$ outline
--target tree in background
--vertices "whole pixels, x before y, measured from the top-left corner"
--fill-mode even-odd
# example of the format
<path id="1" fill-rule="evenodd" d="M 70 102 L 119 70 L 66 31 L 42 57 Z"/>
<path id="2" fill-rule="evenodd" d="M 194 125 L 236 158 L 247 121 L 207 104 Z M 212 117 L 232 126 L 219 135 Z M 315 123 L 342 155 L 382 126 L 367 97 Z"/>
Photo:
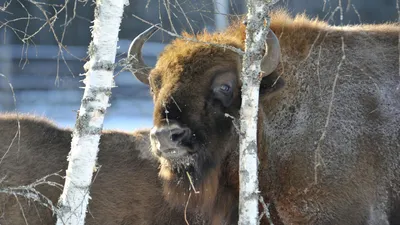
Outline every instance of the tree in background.
<path id="1" fill-rule="evenodd" d="M 103 125 L 104 118 L 106 111 L 109 106 L 109 99 L 111 95 L 111 89 L 115 86 L 113 74 L 115 66 L 115 57 L 116 53 L 119 29 L 121 23 L 124 6 L 130 3 L 128 0 L 97 0 L 96 4 L 94 24 L 92 30 L 92 41 L 89 47 L 89 51 L 90 60 L 84 67 L 88 69 L 84 83 L 86 85 L 79 112 L 73 132 L 71 147 L 68 159 L 69 163 L 66 175 L 64 189 L 59 201 L 59 207 L 57 225 L 67 224 L 76 225 L 84 224 L 90 192 L 90 187 L 98 153 L 98 147 Z"/>
<path id="2" fill-rule="evenodd" d="M 259 218 L 258 204 L 259 204 L 258 160 L 257 153 L 257 126 L 259 94 L 260 83 L 262 78 L 260 65 L 263 56 L 262 52 L 265 50 L 265 45 L 270 23 L 268 15 L 269 8 L 275 3 L 271 0 L 267 1 L 263 0 L 248 0 L 247 5 L 248 11 L 246 19 L 246 31 L 245 52 L 243 57 L 243 61 L 241 77 L 242 83 L 242 99 L 240 113 L 240 128 L 239 169 L 239 177 L 240 181 L 239 198 L 239 225 L 254 225 L 258 224 Z"/>

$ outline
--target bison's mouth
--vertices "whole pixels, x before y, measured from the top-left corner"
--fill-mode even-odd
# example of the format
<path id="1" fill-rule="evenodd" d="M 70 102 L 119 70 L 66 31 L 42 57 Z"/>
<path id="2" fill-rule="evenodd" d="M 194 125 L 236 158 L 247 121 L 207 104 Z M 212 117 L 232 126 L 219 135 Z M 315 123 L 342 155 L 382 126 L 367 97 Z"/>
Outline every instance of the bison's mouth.
<path id="1" fill-rule="evenodd" d="M 198 168 L 198 160 L 199 158 L 197 153 L 189 149 L 184 147 L 180 148 L 175 148 L 163 149 L 162 151 L 158 148 L 154 148 L 153 145 L 152 151 L 160 158 L 161 166 L 175 174 L 183 174 L 187 171 L 192 171 L 196 168 Z"/>
<path id="2" fill-rule="evenodd" d="M 181 158 L 182 157 L 190 157 L 190 155 L 194 154 L 194 152 L 187 148 L 170 148 L 166 149 L 163 149 L 162 151 L 159 149 L 155 149 L 157 156 L 162 157 L 168 160 L 172 160 Z"/>
<path id="3" fill-rule="evenodd" d="M 195 164 L 198 159 L 198 154 L 199 150 L 195 147 L 196 145 L 192 143 L 189 145 L 179 144 L 175 147 L 163 148 L 157 140 L 151 140 L 152 148 L 152 152 L 158 157 L 162 158 L 167 161 L 170 162 L 171 167 L 177 167 L 181 168 L 184 167 L 189 167 L 193 164 Z"/>

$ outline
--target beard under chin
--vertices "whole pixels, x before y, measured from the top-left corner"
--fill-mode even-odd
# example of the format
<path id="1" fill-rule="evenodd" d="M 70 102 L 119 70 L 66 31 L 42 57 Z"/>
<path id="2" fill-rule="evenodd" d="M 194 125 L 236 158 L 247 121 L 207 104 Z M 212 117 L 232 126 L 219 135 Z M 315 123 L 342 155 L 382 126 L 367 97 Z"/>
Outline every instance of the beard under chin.
<path id="1" fill-rule="evenodd" d="M 180 176 L 185 175 L 186 177 L 186 172 L 192 173 L 196 171 L 200 171 L 202 170 L 200 165 L 201 163 L 198 159 L 198 154 L 191 154 L 189 155 L 177 158 L 167 159 L 169 163 L 171 169 L 176 175 Z"/>
<path id="2" fill-rule="evenodd" d="M 206 177 L 211 170 L 215 169 L 215 163 L 211 157 L 205 157 L 198 153 L 194 153 L 183 157 L 171 159 L 165 159 L 168 165 L 163 165 L 169 167 L 170 171 L 175 174 L 175 178 L 179 181 L 186 180 L 188 179 L 188 175 L 190 175 L 190 178 L 195 185 L 202 182 L 203 178 Z"/>

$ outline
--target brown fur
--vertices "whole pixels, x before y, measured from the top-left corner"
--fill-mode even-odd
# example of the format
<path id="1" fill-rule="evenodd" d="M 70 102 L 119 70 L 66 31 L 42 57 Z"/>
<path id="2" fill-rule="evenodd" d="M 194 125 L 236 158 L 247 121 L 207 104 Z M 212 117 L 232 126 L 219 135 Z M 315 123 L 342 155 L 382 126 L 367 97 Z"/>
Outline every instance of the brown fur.
<path id="1" fill-rule="evenodd" d="M 279 38 L 282 52 L 281 63 L 275 72 L 263 79 L 262 84 L 269 84 L 280 75 L 285 81 L 286 86 L 280 93 L 271 96 L 271 85 L 261 86 L 261 91 L 258 130 L 258 152 L 260 160 L 260 189 L 264 198 L 273 203 L 272 211 L 276 220 L 276 210 L 284 224 L 396 224 L 395 215 L 399 212 L 400 172 L 400 97 L 397 88 L 400 83 L 398 71 L 398 37 L 400 30 L 398 24 L 369 25 L 333 27 L 322 21 L 308 19 L 304 14 L 292 18 L 282 10 L 271 13 L 271 28 Z M 225 112 L 237 119 L 240 105 L 240 87 L 234 87 L 234 103 L 223 109 L 210 99 L 210 87 L 215 76 L 226 69 L 239 75 L 241 64 L 237 54 L 227 49 L 201 43 L 189 43 L 183 40 L 174 40 L 162 53 L 155 67 L 150 74 L 150 84 L 155 104 L 154 115 L 154 124 L 158 127 L 174 123 L 189 127 L 195 135 L 196 154 L 182 157 L 181 161 L 171 161 L 159 156 L 161 164 L 160 175 L 164 180 L 164 193 L 169 201 L 179 207 L 185 205 L 192 186 L 184 172 L 191 174 L 194 185 L 200 194 L 191 194 L 189 210 L 208 214 L 214 225 L 224 221 L 230 224 L 237 223 L 238 191 L 238 136 L 230 119 L 224 116 Z M 223 32 L 214 34 L 205 32 L 194 36 L 201 41 L 228 45 L 244 49 L 245 26 L 238 22 Z M 342 54 L 342 40 L 344 41 L 345 61 L 338 67 Z M 332 90 L 336 90 L 333 100 L 331 107 Z M 157 150 L 153 144 L 153 154 Z"/>
<path id="2" fill-rule="evenodd" d="M 86 217 L 86 224 L 104 224 L 111 225 L 146 224 L 150 225 L 159 224 L 185 224 L 183 211 L 176 210 L 163 200 L 162 187 L 157 175 L 158 164 L 148 152 L 149 144 L 148 129 L 131 133 L 112 131 L 104 131 L 101 137 L 98 158 L 98 170 L 94 176 L 94 181 L 90 191 L 89 212 Z M 17 131 L 17 117 L 13 114 L 0 114 L 0 155 L 5 156 L 0 165 L 0 177 L 3 178 L 0 187 L 2 189 L 30 184 L 47 175 L 58 172 L 64 177 L 67 166 L 67 155 L 70 150 L 71 130 L 57 128 L 52 122 L 40 117 L 25 115 L 19 115 L 19 120 L 21 125 L 20 132 L 8 152 L 7 151 Z M 0 225 L 25 224 L 24 216 L 29 224 L 55 224 L 55 219 L 50 210 L 35 201 L 2 193 L 0 197 Z M 61 192 L 58 188 L 45 184 L 35 187 L 38 191 L 48 198 L 56 205 Z M 203 224 L 193 215 L 187 214 L 190 224 Z M 51 176 L 48 180 L 64 185 L 64 180 L 57 176 Z"/>

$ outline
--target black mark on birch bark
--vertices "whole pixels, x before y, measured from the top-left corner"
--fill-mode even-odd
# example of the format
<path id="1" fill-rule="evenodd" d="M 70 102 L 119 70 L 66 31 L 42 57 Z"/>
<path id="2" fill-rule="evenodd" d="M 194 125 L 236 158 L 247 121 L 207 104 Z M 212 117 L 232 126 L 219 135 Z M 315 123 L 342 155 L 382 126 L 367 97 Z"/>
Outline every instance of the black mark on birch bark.
<path id="1" fill-rule="evenodd" d="M 256 154 L 255 148 L 256 149 L 257 149 L 257 145 L 255 141 L 251 141 L 247 147 L 246 148 L 246 152 L 250 153 L 251 154 Z"/>

